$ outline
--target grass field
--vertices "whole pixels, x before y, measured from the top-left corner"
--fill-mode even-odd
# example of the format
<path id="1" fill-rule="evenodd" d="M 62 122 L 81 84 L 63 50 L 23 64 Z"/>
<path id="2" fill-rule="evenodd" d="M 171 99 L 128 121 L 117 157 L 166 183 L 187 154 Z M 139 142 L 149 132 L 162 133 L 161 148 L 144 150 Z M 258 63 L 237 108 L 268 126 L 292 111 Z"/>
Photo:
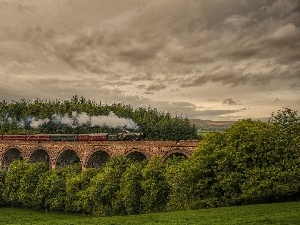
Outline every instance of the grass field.
<path id="1" fill-rule="evenodd" d="M 288 203 L 265 204 L 246 206 L 217 208 L 196 210 L 165 213 L 148 214 L 122 217 L 97 217 L 82 215 L 65 214 L 50 212 L 40 212 L 31 210 L 14 208 L 0 208 L 0 224 L 6 225 L 7 224 L 44 224 L 42 225 L 49 224 L 86 224 L 109 225 L 127 225 L 131 224 L 156 225 L 177 225 L 175 224 L 182 225 L 197 224 L 230 225 L 257 224 L 262 225 L 266 224 L 281 225 L 300 225 L 300 202 L 292 202 Z"/>

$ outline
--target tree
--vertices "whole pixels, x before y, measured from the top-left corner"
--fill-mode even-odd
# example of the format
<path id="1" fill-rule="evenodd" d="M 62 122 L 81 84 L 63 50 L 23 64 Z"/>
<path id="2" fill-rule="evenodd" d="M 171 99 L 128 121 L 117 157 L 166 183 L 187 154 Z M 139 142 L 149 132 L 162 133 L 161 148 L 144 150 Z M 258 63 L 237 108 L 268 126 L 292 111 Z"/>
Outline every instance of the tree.
<path id="1" fill-rule="evenodd" d="M 106 216 L 120 214 L 119 209 L 116 204 L 115 200 L 117 194 L 120 189 L 120 180 L 123 174 L 130 165 L 132 161 L 128 158 L 123 156 L 117 156 L 109 159 L 103 168 L 103 172 L 99 172 L 96 176 L 92 178 L 90 187 L 84 192 L 82 197 L 83 207 L 84 211 L 90 212 L 96 215 Z"/>
<path id="2" fill-rule="evenodd" d="M 18 192 L 21 186 L 21 181 L 26 171 L 29 166 L 28 161 L 22 160 L 24 161 L 20 161 L 16 160 L 11 163 L 8 169 L 5 179 L 4 189 L 2 194 L 4 201 L 11 205 L 20 205 L 21 203 Z"/>
<path id="3" fill-rule="evenodd" d="M 41 209 L 43 208 L 53 210 L 63 210 L 65 209 L 67 193 L 66 192 L 66 184 L 67 180 L 75 176 L 81 172 L 81 165 L 73 165 L 54 170 L 50 170 L 43 174 L 39 180 L 35 192 L 35 207 Z"/>
<path id="4" fill-rule="evenodd" d="M 18 197 L 21 204 L 26 207 L 33 207 L 35 203 L 35 190 L 38 183 L 42 175 L 49 170 L 49 165 L 43 162 L 39 162 L 39 163 L 29 163 L 20 181 L 20 186 L 17 192 Z"/>
<path id="5" fill-rule="evenodd" d="M 132 214 L 138 214 L 142 212 L 142 208 L 141 197 L 143 196 L 144 192 L 142 189 L 141 185 L 142 177 L 142 171 L 146 164 L 146 160 L 142 162 L 136 162 L 131 164 L 122 175 L 120 182 L 120 189 L 117 194 L 113 206 L 114 207 L 116 212 L 127 215 Z"/>
<path id="6" fill-rule="evenodd" d="M 168 185 L 166 181 L 165 174 L 165 168 L 163 163 L 161 159 L 157 157 L 153 157 L 148 163 L 142 170 L 142 180 L 141 185 L 143 193 L 141 200 L 143 207 L 143 211 L 147 213 L 150 212 L 157 212 L 164 211 L 167 203 L 168 196 L 169 190 Z"/>

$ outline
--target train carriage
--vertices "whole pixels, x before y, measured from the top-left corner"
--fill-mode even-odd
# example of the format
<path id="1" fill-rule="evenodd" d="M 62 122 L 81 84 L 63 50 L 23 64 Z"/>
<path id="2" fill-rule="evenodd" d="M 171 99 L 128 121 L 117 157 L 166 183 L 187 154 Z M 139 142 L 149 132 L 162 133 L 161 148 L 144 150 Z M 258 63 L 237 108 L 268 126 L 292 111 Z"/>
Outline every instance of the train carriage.
<path id="1" fill-rule="evenodd" d="M 51 134 L 51 141 L 77 141 L 78 135 L 76 134 Z"/>
<path id="2" fill-rule="evenodd" d="M 50 141 L 51 139 L 51 135 L 49 134 L 39 134 L 35 135 L 26 135 L 26 140 L 29 141 Z"/>
<path id="3" fill-rule="evenodd" d="M 25 141 L 26 139 L 26 135 L 2 135 L 2 140 L 6 140 L 19 141 Z"/>
<path id="4" fill-rule="evenodd" d="M 78 134 L 78 141 L 107 141 L 108 134 L 106 133 L 98 133 L 94 134 Z"/>
<path id="5" fill-rule="evenodd" d="M 17 135 L 0 135 L 0 140 L 7 141 L 136 141 L 145 140 L 145 137 L 143 133 L 132 133 L 126 132 L 128 133 L 122 133 L 114 134 L 104 133 L 82 134 L 39 134 Z"/>

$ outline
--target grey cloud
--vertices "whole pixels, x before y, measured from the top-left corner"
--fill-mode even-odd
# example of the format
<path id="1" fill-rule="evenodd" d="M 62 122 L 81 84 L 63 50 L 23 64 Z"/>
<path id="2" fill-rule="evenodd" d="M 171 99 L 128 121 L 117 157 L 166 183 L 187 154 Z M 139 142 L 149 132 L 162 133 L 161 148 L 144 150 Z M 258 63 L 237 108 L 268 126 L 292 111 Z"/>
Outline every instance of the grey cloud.
<path id="1" fill-rule="evenodd" d="M 152 74 L 151 73 L 147 73 L 145 74 L 137 75 L 131 78 L 130 81 L 153 81 L 154 79 Z"/>
<path id="2" fill-rule="evenodd" d="M 152 84 L 147 87 L 147 91 L 160 91 L 166 88 L 167 86 L 164 84 L 154 84 L 156 83 Z"/>
<path id="3" fill-rule="evenodd" d="M 243 108 L 239 110 L 244 111 L 245 111 L 251 108 Z"/>
<path id="4" fill-rule="evenodd" d="M 9 6 L 9 3 L 5 1 L 1 1 L 0 4 L 0 9 L 5 8 Z"/>
<path id="5" fill-rule="evenodd" d="M 226 105 L 241 105 L 242 104 L 240 100 L 235 100 L 232 98 L 228 98 L 224 100 L 223 99 L 223 104 Z"/>
<path id="6" fill-rule="evenodd" d="M 271 7 L 268 8 L 267 11 L 268 14 L 277 18 L 283 18 L 298 10 L 299 10 L 299 1 L 295 0 L 277 0 L 276 2 L 275 0 Z"/>
<path id="7" fill-rule="evenodd" d="M 217 117 L 224 116 L 234 113 L 240 112 L 240 110 L 215 110 L 211 109 L 213 110 L 205 110 L 199 111 L 197 112 L 197 116 L 213 117 Z"/>
<path id="8" fill-rule="evenodd" d="M 137 72 L 148 71 L 156 72 L 168 71 L 172 73 L 181 73 L 194 67 L 198 68 L 202 65 L 208 65 L 216 63 L 223 64 L 228 60 L 235 62 L 242 60 L 252 60 L 268 58 L 287 63 L 288 60 L 298 61 L 299 57 L 297 41 L 299 32 L 295 32 L 292 37 L 288 35 L 275 39 L 271 36 L 257 37 L 257 30 L 261 29 L 257 24 L 270 23 L 274 28 L 276 21 L 267 22 L 268 17 L 262 16 L 260 9 L 264 6 L 268 9 L 274 5 L 274 1 L 258 2 L 253 3 L 236 1 L 220 2 L 215 1 L 187 2 L 186 8 L 178 10 L 180 1 L 171 6 L 167 3 L 155 5 L 151 8 L 144 9 L 132 17 L 128 17 L 127 23 L 121 28 L 111 23 L 112 29 L 104 28 L 95 28 L 89 33 L 76 33 L 72 41 L 64 41 L 54 42 L 52 48 L 55 55 L 64 61 L 77 71 L 86 71 L 99 74 L 104 74 L 114 65 L 127 63 L 134 67 L 138 67 Z M 234 72 L 226 72 L 224 76 L 211 70 L 206 74 L 194 80 L 194 84 L 212 82 L 220 82 L 224 84 L 236 85 L 248 83 L 256 83 L 257 77 L 251 78 L 252 74 L 248 73 L 241 75 Z M 237 31 L 218 27 L 225 23 L 237 25 L 241 28 L 236 36 Z M 214 7 L 226 10 L 219 10 L 214 9 L 211 14 L 207 14 L 205 9 L 210 9 Z M 285 10 L 284 14 L 288 16 L 294 10 Z M 153 9 L 159 10 L 153 16 Z M 244 23 L 251 28 L 243 28 Z M 192 86 L 193 84 L 183 84 L 183 86 Z M 228 4 L 233 9 L 228 11 Z M 292 24 L 289 30 L 292 34 Z M 55 35 L 49 30 L 49 35 Z M 273 14 L 271 9 L 268 14 Z M 282 54 L 277 54 L 278 50 Z M 39 33 L 38 29 L 35 33 Z"/>
<path id="9" fill-rule="evenodd" d="M 211 75 L 195 75 L 195 79 L 190 79 L 186 81 L 182 82 L 181 87 L 185 87 L 185 88 L 189 87 L 198 86 L 202 86 L 209 82 L 214 83 L 220 83 L 224 85 L 235 86 L 237 85 L 249 83 L 250 79 L 251 80 L 255 81 L 253 77 L 245 75 L 237 74 L 236 75 L 234 71 L 228 72 L 209 74 Z M 258 78 L 257 81 L 259 80 Z"/>
<path id="10" fill-rule="evenodd" d="M 28 40 L 29 39 L 34 42 L 43 42 L 52 38 L 55 36 L 55 32 L 53 28 L 48 28 L 44 30 L 43 29 L 42 27 L 38 26 L 34 27 L 36 28 L 29 27 L 24 33 L 24 38 Z"/>
<path id="11" fill-rule="evenodd" d="M 188 79 L 182 80 L 180 86 L 185 88 L 198 86 L 202 86 L 208 83 L 219 83 L 223 85 L 227 85 L 233 87 L 240 85 L 260 86 L 269 84 L 274 81 L 281 81 L 285 80 L 289 81 L 298 80 L 300 79 L 299 75 L 299 68 L 295 67 L 283 68 L 279 65 L 269 64 L 271 65 L 263 65 L 271 67 L 266 71 L 260 71 L 259 73 L 249 72 L 247 67 L 236 69 L 235 67 L 231 67 L 219 69 L 218 66 L 210 71 L 205 71 L 198 74 L 193 75 Z"/>
<path id="12" fill-rule="evenodd" d="M 228 59 L 227 57 L 232 58 L 232 60 L 239 60 L 248 59 L 252 57 L 258 57 L 256 56 L 260 53 L 261 49 L 257 47 L 240 47 L 242 48 L 237 48 L 229 52 L 224 52 L 220 54 L 220 57 L 226 57 Z"/>
<path id="13" fill-rule="evenodd" d="M 27 5 L 23 3 L 18 3 L 17 6 L 17 10 L 20 12 L 28 12 L 32 11 L 32 9 L 31 5 Z"/>
<path id="14" fill-rule="evenodd" d="M 147 91 L 145 92 L 144 93 L 144 94 L 149 95 L 151 95 L 155 93 L 153 92 Z"/>
<path id="15" fill-rule="evenodd" d="M 217 102 L 217 100 L 213 98 L 209 98 L 208 101 L 209 102 Z"/>
<path id="16" fill-rule="evenodd" d="M 155 58 L 158 53 L 161 49 L 162 47 L 158 45 L 154 45 L 148 44 L 150 45 L 138 46 L 127 46 L 120 50 L 120 51 L 118 54 L 118 56 L 122 58 L 123 60 L 128 61 L 132 64 L 134 65 L 138 65 L 141 63 L 148 63 L 145 61 Z"/>
<path id="17" fill-rule="evenodd" d="M 184 116 L 188 115 L 190 117 L 196 117 L 199 113 L 199 108 L 195 105 L 191 103 L 187 102 L 183 102 L 177 101 L 176 102 L 172 101 L 154 101 L 145 98 L 145 99 L 142 100 L 146 103 L 150 103 L 148 104 L 158 109 L 166 112 L 170 112 L 173 116 L 182 114 Z"/>
<path id="18" fill-rule="evenodd" d="M 280 99 L 278 98 L 276 98 L 274 102 L 280 102 Z"/>

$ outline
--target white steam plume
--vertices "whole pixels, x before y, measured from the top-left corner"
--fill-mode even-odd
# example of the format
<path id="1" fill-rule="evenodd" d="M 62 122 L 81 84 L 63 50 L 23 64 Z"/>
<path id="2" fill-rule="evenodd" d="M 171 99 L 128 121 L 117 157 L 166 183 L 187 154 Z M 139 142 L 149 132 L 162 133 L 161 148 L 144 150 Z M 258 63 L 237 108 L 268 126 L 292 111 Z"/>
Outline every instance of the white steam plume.
<path id="1" fill-rule="evenodd" d="M 44 119 L 37 119 L 33 118 L 30 123 L 30 126 L 33 128 L 37 128 L 44 124 L 50 123 L 49 122 L 50 120 L 48 118 Z"/>
<path id="2" fill-rule="evenodd" d="M 91 119 L 91 125 L 94 126 L 107 126 L 112 128 L 119 127 L 125 127 L 129 129 L 138 129 L 138 125 L 131 119 L 125 118 L 120 118 L 116 116 L 113 112 L 110 112 L 108 116 L 93 116 L 89 119 Z"/>
<path id="3" fill-rule="evenodd" d="M 70 127 L 74 127 L 81 126 L 86 124 L 92 126 L 92 127 L 97 126 L 106 126 L 110 128 L 124 128 L 137 130 L 138 129 L 138 125 L 131 119 L 127 118 L 121 118 L 115 115 L 112 111 L 106 116 L 89 116 L 86 112 L 80 113 L 73 111 L 70 117 L 68 114 L 63 115 L 53 114 L 51 118 L 52 122 L 56 124 L 64 124 Z M 46 118 L 47 119 L 37 119 L 34 117 L 29 117 L 24 120 L 21 120 L 20 124 L 24 127 L 26 120 L 28 125 L 33 128 L 37 128 L 41 126 L 50 122 L 50 119 Z"/>

